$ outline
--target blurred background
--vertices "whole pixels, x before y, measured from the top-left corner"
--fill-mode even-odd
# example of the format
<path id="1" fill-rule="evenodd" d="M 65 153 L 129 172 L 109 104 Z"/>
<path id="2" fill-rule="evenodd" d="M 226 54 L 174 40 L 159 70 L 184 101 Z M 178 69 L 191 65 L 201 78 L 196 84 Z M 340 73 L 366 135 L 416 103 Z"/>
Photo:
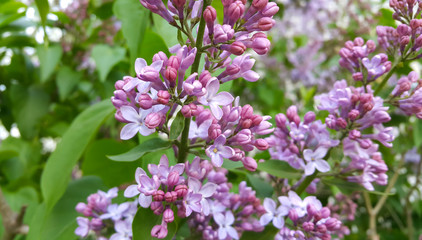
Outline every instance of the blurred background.
<path id="1" fill-rule="evenodd" d="M 76 227 L 74 206 L 90 193 L 132 181 L 135 168 L 146 163 L 141 160 L 129 163 L 114 163 L 105 156 L 125 152 L 137 144 L 139 140 L 119 141 L 120 125 L 114 119 L 111 103 L 104 109 L 91 110 L 83 116 L 79 115 L 94 104 L 109 99 L 113 94 L 115 82 L 126 75 L 134 75 L 134 60 L 140 56 L 150 63 L 154 54 L 160 50 L 169 55 L 168 48 L 178 43 L 177 32 L 162 19 L 143 8 L 137 0 L 0 0 L 0 185 L 6 198 L 14 211 L 19 211 L 22 205 L 27 205 L 24 222 L 31 225 L 39 219 L 33 216 L 43 216 L 43 224 L 31 228 L 28 239 L 76 239 L 73 232 Z M 270 115 L 282 112 L 294 103 L 302 113 L 314 109 L 313 95 L 329 90 L 337 79 L 351 78 L 349 73 L 338 66 L 339 52 L 345 41 L 359 37 L 376 40 L 375 25 L 395 25 L 388 1 L 346 0 L 278 0 L 280 10 L 275 18 L 277 22 L 269 35 L 273 48 L 267 56 L 253 55 L 256 60 L 255 69 L 261 76 L 260 82 L 234 81 L 230 90 L 241 98 L 242 104 L 252 104 L 255 110 Z M 387 212 L 380 214 L 383 239 L 396 239 L 403 236 L 400 230 L 406 228 L 401 198 L 413 198 L 414 219 L 419 219 L 422 214 L 420 201 L 415 201 L 415 196 L 406 196 L 407 190 L 389 199 Z M 63 193 L 59 194 L 48 214 L 40 210 L 54 193 L 47 190 L 49 185 L 55 185 L 54 178 L 41 179 L 49 157 L 74 159 L 66 165 L 55 166 L 54 172 L 71 171 L 71 178 L 64 182 Z M 352 234 L 346 239 L 363 239 L 367 228 L 367 218 L 358 219 L 351 227 Z M 68 150 L 51 155 L 65 135 L 67 139 Z M 411 67 L 417 71 L 421 65 L 415 63 L 400 70 L 407 74 Z M 414 143 L 405 141 L 396 148 L 411 149 Z M 397 182 L 405 187 L 413 180 L 404 177 Z M 222 9 L 221 1 L 215 0 L 212 4 L 218 11 Z M 154 158 L 152 153 L 148 158 Z"/>

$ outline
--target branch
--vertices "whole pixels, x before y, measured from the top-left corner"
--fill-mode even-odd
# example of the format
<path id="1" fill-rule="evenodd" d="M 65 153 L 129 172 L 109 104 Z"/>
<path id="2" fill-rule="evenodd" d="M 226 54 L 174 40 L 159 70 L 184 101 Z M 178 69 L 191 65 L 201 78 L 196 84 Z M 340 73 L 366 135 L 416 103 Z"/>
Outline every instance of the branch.
<path id="1" fill-rule="evenodd" d="M 19 213 L 18 214 L 13 211 L 10 207 L 10 206 L 7 202 L 2 191 L 1 186 L 0 189 L 0 213 L 2 217 L 3 226 L 4 226 L 3 240 L 13 240 L 17 234 L 27 234 L 28 230 L 27 226 L 23 224 L 23 218 L 26 211 L 26 206 L 22 206 Z"/>

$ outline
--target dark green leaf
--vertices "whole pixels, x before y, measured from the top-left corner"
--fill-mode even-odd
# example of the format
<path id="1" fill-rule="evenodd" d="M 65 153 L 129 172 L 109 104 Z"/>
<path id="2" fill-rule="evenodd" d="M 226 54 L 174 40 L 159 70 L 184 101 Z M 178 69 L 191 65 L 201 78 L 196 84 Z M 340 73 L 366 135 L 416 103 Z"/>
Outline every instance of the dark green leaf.
<path id="1" fill-rule="evenodd" d="M 39 58 L 40 64 L 40 75 L 41 82 L 44 82 L 48 80 L 48 79 L 54 71 L 62 55 L 62 47 L 59 45 L 52 45 L 47 48 L 45 46 L 39 45 L 37 48 L 37 53 Z"/>
<path id="2" fill-rule="evenodd" d="M 137 212 L 134 218 L 132 225 L 133 236 L 133 240 L 153 240 L 157 239 L 151 236 L 151 232 L 152 228 L 156 225 L 161 225 L 162 215 L 159 216 L 154 214 L 149 208 L 144 208 L 140 207 Z M 177 222 L 176 224 L 177 218 L 172 223 L 168 223 L 168 236 L 163 239 L 169 240 L 173 238 L 176 233 L 177 229 Z"/>
<path id="3" fill-rule="evenodd" d="M 47 162 L 41 177 L 41 188 L 47 210 L 51 209 L 57 202 L 63 194 L 71 175 L 73 167 L 80 158 L 88 144 L 95 135 L 98 129 L 104 120 L 114 112 L 114 108 L 109 100 L 105 100 L 90 107 L 81 113 L 73 122 L 57 146 L 56 150 L 52 153 Z"/>
<path id="4" fill-rule="evenodd" d="M 105 82 L 106 79 L 109 72 L 111 71 L 112 67 L 121 61 L 125 58 L 125 49 L 120 47 L 111 47 L 107 45 L 103 44 L 100 44 L 95 46 L 92 51 L 92 57 L 95 61 L 99 76 L 101 82 Z"/>
<path id="5" fill-rule="evenodd" d="M 257 197 L 263 198 L 267 197 L 271 197 L 273 193 L 273 188 L 269 183 L 258 177 L 250 174 L 247 175 L 248 180 L 252 186 L 255 191 L 256 191 Z"/>
<path id="6" fill-rule="evenodd" d="M 267 172 L 268 174 L 281 178 L 294 179 L 299 178 L 303 175 L 291 167 L 287 162 L 278 160 L 268 160 L 266 161 L 258 164 L 258 169 L 261 171 Z"/>
<path id="7" fill-rule="evenodd" d="M 134 161 L 140 158 L 146 154 L 152 152 L 154 152 L 166 149 L 171 147 L 171 142 L 162 140 L 163 139 L 158 138 L 154 138 L 146 141 L 142 143 L 136 147 L 125 153 L 117 155 L 112 156 L 108 156 L 109 159 L 116 161 L 129 162 Z"/>
<path id="8" fill-rule="evenodd" d="M 145 32 L 145 36 L 144 36 L 140 51 L 140 56 L 145 59 L 149 63 L 150 63 L 153 57 L 157 52 L 162 51 L 167 55 L 171 54 L 168 52 L 168 48 L 164 41 L 162 37 L 156 33 L 148 29 Z"/>
<path id="9" fill-rule="evenodd" d="M 21 35 L 13 35 L 2 38 L 0 38 L 0 47 L 7 47 L 9 48 L 16 47 L 35 46 L 35 41 L 32 37 Z"/>
<path id="10" fill-rule="evenodd" d="M 241 240 L 263 240 L 274 239 L 274 237 L 277 233 L 279 230 L 269 224 L 266 227 L 263 232 L 251 232 L 253 231 L 248 232 L 244 232 L 241 238 Z"/>
<path id="11" fill-rule="evenodd" d="M 181 112 L 182 111 L 179 111 L 171 125 L 169 137 L 170 140 L 174 140 L 177 139 L 182 132 L 185 126 L 185 118 Z"/>
<path id="12" fill-rule="evenodd" d="M 47 19 L 47 15 L 49 11 L 49 5 L 48 0 L 35 0 L 36 5 L 38 9 L 43 26 L 45 26 L 46 21 Z"/>
<path id="13" fill-rule="evenodd" d="M 58 72 L 56 79 L 56 82 L 58 89 L 60 100 L 63 101 L 67 98 L 68 94 L 72 92 L 72 91 L 76 86 L 82 77 L 82 72 L 77 72 L 71 69 L 70 67 L 64 66 L 63 68 L 62 66 Z"/>

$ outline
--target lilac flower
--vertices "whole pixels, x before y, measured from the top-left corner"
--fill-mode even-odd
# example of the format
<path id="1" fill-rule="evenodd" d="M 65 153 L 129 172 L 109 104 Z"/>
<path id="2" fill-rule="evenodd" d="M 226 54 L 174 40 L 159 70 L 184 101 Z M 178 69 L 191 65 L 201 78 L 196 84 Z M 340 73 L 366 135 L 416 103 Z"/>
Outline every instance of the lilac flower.
<path id="1" fill-rule="evenodd" d="M 281 229 L 284 225 L 284 219 L 283 217 L 287 215 L 288 211 L 287 207 L 283 206 L 279 206 L 277 209 L 275 201 L 269 198 L 265 198 L 264 200 L 264 204 L 263 205 L 267 213 L 261 216 L 260 221 L 261 225 L 264 226 L 268 224 L 271 220 L 273 224 L 276 228 Z"/>
<path id="2" fill-rule="evenodd" d="M 406 163 L 418 164 L 421 159 L 421 155 L 418 152 L 417 148 L 415 147 L 412 148 L 412 149 L 406 152 L 404 159 Z"/>
<path id="3" fill-rule="evenodd" d="M 110 240 L 132 240 L 132 221 L 118 221 L 116 222 L 115 223 L 115 227 L 116 233 L 113 234 L 110 238 Z"/>
<path id="4" fill-rule="evenodd" d="M 383 61 L 384 58 L 380 55 L 375 55 L 370 61 L 367 57 L 362 59 L 362 63 L 364 66 L 368 71 L 368 80 L 371 81 L 376 79 L 385 73 L 389 70 L 389 68 L 386 63 L 387 61 L 385 60 Z"/>
<path id="5" fill-rule="evenodd" d="M 150 205 L 152 201 L 152 196 L 146 196 L 143 192 L 142 194 L 138 188 L 138 187 L 141 188 L 142 187 L 141 176 L 147 176 L 145 172 L 142 168 L 137 168 L 136 172 L 135 173 L 135 179 L 137 183 L 126 188 L 124 195 L 125 197 L 130 198 L 135 196 L 139 194 L 139 196 L 138 200 L 140 205 L 144 208 L 148 208 Z"/>
<path id="6" fill-rule="evenodd" d="M 306 213 L 308 204 L 313 204 L 316 208 L 318 210 L 322 208 L 322 205 L 320 201 L 313 196 L 306 197 L 302 202 L 302 199 L 293 191 L 289 191 L 288 193 L 288 197 L 284 196 L 282 196 L 278 197 L 279 202 L 280 200 L 281 205 L 285 207 L 290 210 L 293 209 L 295 210 L 299 218 L 304 216 Z"/>
<path id="7" fill-rule="evenodd" d="M 232 212 L 227 210 L 224 216 L 222 213 L 217 213 L 214 217 L 215 222 L 219 225 L 218 234 L 218 236 L 220 240 L 224 240 L 229 236 L 234 239 L 239 239 L 239 237 L 237 231 L 231 226 L 234 222 L 234 217 Z"/>
<path id="8" fill-rule="evenodd" d="M 197 99 L 202 105 L 210 106 L 211 111 L 215 118 L 219 119 L 223 116 L 223 112 L 221 108 L 218 106 L 224 106 L 229 104 L 233 102 L 234 98 L 233 97 L 230 93 L 226 92 L 221 92 L 217 94 L 220 84 L 218 80 L 212 80 L 207 83 L 206 89 L 207 91 L 205 95 Z"/>
<path id="9" fill-rule="evenodd" d="M 78 224 L 78 226 L 75 231 L 75 234 L 81 237 L 86 237 L 88 234 L 90 230 L 90 228 L 89 219 L 87 218 L 79 217 L 78 216 L 76 220 Z"/>
<path id="10" fill-rule="evenodd" d="M 122 217 L 129 208 L 130 205 L 131 204 L 126 202 L 119 205 L 120 204 L 112 204 L 108 206 L 107 211 L 107 212 L 99 217 L 102 219 L 111 219 L 114 221 L 116 221 L 122 218 Z"/>
<path id="11" fill-rule="evenodd" d="M 148 170 L 162 182 L 160 183 L 167 185 L 167 183 L 168 177 L 171 172 L 177 172 L 179 175 L 183 174 L 185 166 L 183 163 L 180 163 L 170 167 L 169 165 L 169 161 L 166 155 L 164 155 L 160 158 L 160 162 L 159 165 L 152 164 L 148 164 Z M 182 179 L 182 176 L 179 182 L 179 184 Z"/>
<path id="12" fill-rule="evenodd" d="M 201 199 L 200 203 L 202 207 L 202 211 L 206 217 L 207 216 L 208 216 L 210 212 L 210 207 L 206 198 L 208 198 L 212 196 L 216 190 L 218 186 L 214 183 L 208 182 L 206 184 L 202 185 L 200 181 L 194 178 L 189 178 L 188 180 L 188 184 L 190 191 L 191 189 L 193 193 L 198 193 L 202 195 L 202 199 Z"/>
<path id="13" fill-rule="evenodd" d="M 192 120 L 190 125 L 189 132 L 189 139 L 193 139 L 198 138 L 206 139 L 208 136 L 208 130 L 212 123 L 212 119 L 211 119 L 202 123 L 198 126 L 197 122 Z"/>
<path id="14" fill-rule="evenodd" d="M 330 170 L 330 166 L 329 165 L 323 158 L 326 154 L 327 153 L 327 149 L 322 147 L 320 147 L 313 151 L 310 149 L 305 149 L 303 153 L 304 157 L 304 159 L 308 162 L 305 167 L 305 175 L 307 176 L 311 175 L 315 172 L 315 168 L 316 169 L 321 172 L 326 172 Z"/>
<path id="15" fill-rule="evenodd" d="M 202 195 L 197 193 L 189 192 L 183 201 L 183 206 L 185 207 L 186 211 L 186 215 L 187 217 L 191 215 L 192 211 L 199 213 L 202 211 L 202 207 L 201 203 L 202 199 Z"/>
<path id="16" fill-rule="evenodd" d="M 185 165 L 186 173 L 189 177 L 198 179 L 199 180 L 203 178 L 207 172 L 207 171 L 205 168 L 201 167 L 201 161 L 200 157 L 196 156 L 192 161 L 192 163 L 189 163 L 189 161 L 186 162 L 186 167 Z"/>
<path id="17" fill-rule="evenodd" d="M 131 123 L 126 124 L 123 128 L 122 128 L 120 136 L 122 140 L 127 140 L 133 137 L 139 132 L 142 136 L 147 136 L 155 132 L 155 129 L 152 129 L 148 128 L 145 124 L 145 119 L 147 116 L 151 111 L 152 110 L 141 110 L 140 108 L 140 112 L 139 112 L 132 107 L 127 106 L 123 106 L 120 108 L 124 119 L 125 119 Z"/>
<path id="18" fill-rule="evenodd" d="M 230 147 L 224 145 L 226 142 L 226 138 L 223 134 L 221 135 L 215 139 L 214 144 L 207 148 L 206 151 L 207 156 L 210 157 L 213 164 L 218 167 L 221 167 L 223 163 L 223 158 L 230 158 L 234 156 L 234 150 Z"/>
<path id="19" fill-rule="evenodd" d="M 260 77 L 257 73 L 252 70 L 251 70 L 255 62 L 255 60 L 254 59 L 250 59 L 250 54 L 244 54 L 246 55 L 236 57 L 233 61 L 231 65 L 227 67 L 225 71 L 218 77 L 222 83 L 239 78 L 243 78 L 248 81 L 253 82 L 257 81 Z"/>

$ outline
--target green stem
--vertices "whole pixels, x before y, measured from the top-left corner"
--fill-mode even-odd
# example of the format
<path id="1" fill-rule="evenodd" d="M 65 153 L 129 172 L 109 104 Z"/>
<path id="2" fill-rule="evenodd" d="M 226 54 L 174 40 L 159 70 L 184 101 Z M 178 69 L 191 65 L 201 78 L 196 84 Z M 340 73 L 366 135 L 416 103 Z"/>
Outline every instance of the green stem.
<path id="1" fill-rule="evenodd" d="M 316 170 L 312 175 L 307 176 L 295 191 L 295 192 L 299 195 L 304 192 L 310 183 L 316 178 L 318 173 L 317 172 Z"/>
<path id="2" fill-rule="evenodd" d="M 378 86 L 374 92 L 374 96 L 378 95 L 378 94 L 382 89 L 385 85 L 390 77 L 391 77 L 394 72 L 394 71 L 397 66 L 396 64 L 395 67 L 394 65 L 386 76 Z"/>
<path id="3" fill-rule="evenodd" d="M 188 139 L 190 124 L 190 118 L 186 118 L 185 120 L 184 127 L 181 138 L 181 142 L 178 155 L 178 163 L 183 163 L 187 160 L 186 159 L 188 153 L 189 145 L 188 147 L 189 139 Z"/>

